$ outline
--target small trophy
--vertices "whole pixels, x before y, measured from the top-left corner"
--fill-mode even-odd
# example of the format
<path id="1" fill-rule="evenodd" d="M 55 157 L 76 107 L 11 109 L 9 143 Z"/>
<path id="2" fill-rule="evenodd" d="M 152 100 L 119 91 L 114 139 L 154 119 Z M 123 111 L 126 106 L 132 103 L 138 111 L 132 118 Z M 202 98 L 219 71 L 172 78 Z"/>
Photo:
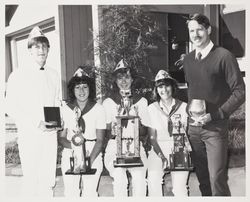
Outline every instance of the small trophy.
<path id="1" fill-rule="evenodd" d="M 190 155 L 187 148 L 186 149 L 185 142 L 185 134 L 184 130 L 182 133 L 181 128 L 181 114 L 174 114 L 173 116 L 172 114 L 173 128 L 173 133 L 172 133 L 174 141 L 174 147 L 171 154 L 169 156 L 169 167 L 166 168 L 165 171 L 189 171 L 193 170 L 193 166 L 191 160 Z"/>
<path id="2" fill-rule="evenodd" d="M 116 119 L 117 121 L 116 132 L 117 152 L 117 156 L 115 161 L 114 159 L 114 167 L 136 167 L 143 166 L 142 159 L 141 161 L 140 154 L 139 129 L 139 123 L 138 108 L 134 106 L 132 110 L 132 108 L 131 91 L 124 90 L 119 93 L 122 95 L 121 105 L 118 107 Z M 133 116 L 131 113 L 133 110 Z"/>
<path id="3" fill-rule="evenodd" d="M 72 155 L 70 158 L 70 165 L 69 170 L 67 170 L 65 174 L 68 175 L 80 175 L 79 183 L 80 195 L 81 197 L 82 193 L 83 187 L 82 175 L 92 175 L 96 173 L 96 169 L 91 168 L 89 152 L 87 151 L 86 153 L 86 139 L 84 138 L 82 129 L 78 126 L 78 121 L 81 115 L 81 111 L 79 111 L 80 109 L 75 108 L 76 120 L 76 131 L 74 131 L 74 134 L 71 139 L 72 143 L 72 147 L 73 151 L 72 150 Z"/>
<path id="4" fill-rule="evenodd" d="M 188 112 L 191 119 L 195 121 L 194 122 L 190 122 L 189 124 L 195 126 L 202 126 L 202 124 L 197 121 L 199 117 L 200 117 L 206 114 L 206 105 L 205 100 L 196 99 L 192 99 L 188 107 Z"/>
<path id="5" fill-rule="evenodd" d="M 85 139 L 82 135 L 81 133 L 76 133 L 72 138 L 73 148 L 72 155 L 70 158 L 70 173 L 78 174 L 90 172 L 91 171 L 90 162 L 90 158 L 86 152 L 85 144 L 86 140 Z M 68 174 L 68 171 L 67 172 Z"/>

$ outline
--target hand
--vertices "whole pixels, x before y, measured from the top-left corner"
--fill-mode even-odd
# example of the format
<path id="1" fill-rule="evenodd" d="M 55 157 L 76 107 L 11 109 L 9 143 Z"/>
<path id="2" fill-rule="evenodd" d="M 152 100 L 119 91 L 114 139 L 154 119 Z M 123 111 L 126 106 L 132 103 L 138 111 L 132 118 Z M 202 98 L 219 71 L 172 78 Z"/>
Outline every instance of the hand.
<path id="1" fill-rule="evenodd" d="M 168 162 L 167 158 L 160 152 L 158 153 L 158 157 L 160 157 L 162 161 L 162 168 L 163 170 L 167 168 Z"/>
<path id="2" fill-rule="evenodd" d="M 38 128 L 44 132 L 49 132 L 59 130 L 59 128 L 48 128 L 45 126 L 52 126 L 55 124 L 48 122 L 44 121 L 40 121 Z"/>
<path id="3" fill-rule="evenodd" d="M 202 123 L 200 124 L 204 125 L 212 120 L 211 115 L 212 114 L 208 113 L 202 116 L 197 119 L 197 122 Z"/>
<path id="4" fill-rule="evenodd" d="M 64 128 L 66 129 L 59 131 L 58 135 L 59 133 L 59 137 L 63 138 L 67 138 L 68 130 L 68 128 Z"/>
<path id="5" fill-rule="evenodd" d="M 162 169 L 165 170 L 166 169 L 168 165 L 168 161 L 167 158 L 163 157 L 165 158 L 162 158 Z"/>

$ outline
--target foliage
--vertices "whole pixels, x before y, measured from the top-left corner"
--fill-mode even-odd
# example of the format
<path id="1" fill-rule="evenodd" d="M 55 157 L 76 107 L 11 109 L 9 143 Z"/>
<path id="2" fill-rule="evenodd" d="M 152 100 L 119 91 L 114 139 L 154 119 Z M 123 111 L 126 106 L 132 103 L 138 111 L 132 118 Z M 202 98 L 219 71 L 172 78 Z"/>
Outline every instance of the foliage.
<path id="1" fill-rule="evenodd" d="M 230 151 L 234 150 L 236 153 L 236 151 L 240 151 L 245 150 L 245 132 L 244 128 L 234 128 L 231 130 L 229 130 L 228 134 L 229 140 L 229 144 L 228 145 Z"/>
<path id="2" fill-rule="evenodd" d="M 125 60 L 141 80 L 139 83 L 143 83 L 143 88 L 146 88 L 151 85 L 150 78 L 147 78 L 147 75 L 152 75 L 148 60 L 150 51 L 155 48 L 157 48 L 157 43 L 167 43 L 164 37 L 165 34 L 160 31 L 159 25 L 153 20 L 149 13 L 147 13 L 138 5 L 131 5 L 127 6 L 121 5 L 117 5 L 113 6 L 100 6 L 101 14 L 101 25 L 103 26 L 96 40 L 98 45 L 95 50 L 100 54 L 101 60 L 101 66 L 100 73 L 103 79 L 102 84 L 104 95 L 112 86 L 112 71 L 121 59 Z"/>
<path id="3" fill-rule="evenodd" d="M 230 116 L 230 120 L 232 121 L 235 120 L 239 121 L 241 120 L 245 120 L 245 103 L 244 103 Z"/>
<path id="4" fill-rule="evenodd" d="M 12 141 L 14 142 L 10 142 L 6 144 L 5 149 L 5 163 L 9 163 L 18 164 L 22 163 L 20 161 L 18 146 L 18 145 L 16 141 Z"/>
<path id="5" fill-rule="evenodd" d="M 8 164 L 21 164 L 19 153 L 18 144 L 16 140 L 5 144 L 5 163 Z M 57 164 L 61 164 L 61 160 L 63 148 L 61 145 L 58 145 L 57 152 Z M 37 158 L 39 158 L 38 156 Z"/>
<path id="6" fill-rule="evenodd" d="M 229 151 L 232 153 L 241 153 L 242 151 L 245 152 L 245 103 L 244 103 L 230 116 L 229 123 L 229 131 L 228 135 L 229 145 L 228 143 Z"/>

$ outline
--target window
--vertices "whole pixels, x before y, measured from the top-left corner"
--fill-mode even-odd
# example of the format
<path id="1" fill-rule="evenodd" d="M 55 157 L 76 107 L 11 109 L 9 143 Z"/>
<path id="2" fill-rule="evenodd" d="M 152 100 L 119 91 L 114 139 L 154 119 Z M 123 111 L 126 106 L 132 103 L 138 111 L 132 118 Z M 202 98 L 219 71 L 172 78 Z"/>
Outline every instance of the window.
<path id="1" fill-rule="evenodd" d="M 6 43 L 8 44 L 6 47 L 6 54 L 10 53 L 10 57 L 5 58 L 11 61 L 6 61 L 6 73 L 10 74 L 14 69 L 24 67 L 30 59 L 29 50 L 28 52 L 27 43 L 27 39 L 29 34 L 31 30 L 34 26 L 30 26 L 22 29 L 16 32 L 11 33 L 6 36 Z M 61 77 L 60 53 L 60 48 L 59 33 L 56 31 L 54 18 L 50 18 L 50 19 L 45 20 L 42 22 L 36 24 L 42 29 L 42 30 L 50 42 L 50 49 L 46 64 L 51 67 L 55 69 L 58 73 L 59 77 Z M 9 75 L 6 75 L 6 79 L 7 79 Z"/>

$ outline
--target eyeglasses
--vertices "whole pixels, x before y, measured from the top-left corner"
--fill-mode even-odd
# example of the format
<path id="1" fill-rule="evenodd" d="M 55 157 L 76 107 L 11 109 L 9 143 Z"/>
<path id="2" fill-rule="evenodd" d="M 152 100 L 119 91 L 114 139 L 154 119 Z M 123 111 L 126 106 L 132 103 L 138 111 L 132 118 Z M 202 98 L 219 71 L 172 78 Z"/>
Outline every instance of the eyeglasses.
<path id="1" fill-rule="evenodd" d="M 31 47 L 34 47 L 36 49 L 48 50 L 48 48 L 47 44 L 43 43 L 44 44 L 36 44 Z"/>

